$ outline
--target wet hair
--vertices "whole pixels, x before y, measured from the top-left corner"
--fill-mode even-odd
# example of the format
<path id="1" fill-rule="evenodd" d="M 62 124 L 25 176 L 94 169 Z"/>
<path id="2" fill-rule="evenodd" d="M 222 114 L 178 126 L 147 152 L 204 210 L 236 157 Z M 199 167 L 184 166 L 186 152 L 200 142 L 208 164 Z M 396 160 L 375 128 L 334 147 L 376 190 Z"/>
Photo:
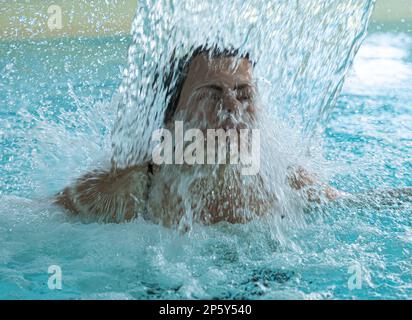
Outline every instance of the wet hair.
<path id="1" fill-rule="evenodd" d="M 221 49 L 216 46 L 203 45 L 196 48 L 192 53 L 180 58 L 175 58 L 173 53 L 168 71 L 164 76 L 163 81 L 163 85 L 167 93 L 167 96 L 170 98 L 164 114 L 164 124 L 171 120 L 175 113 L 177 108 L 183 86 L 187 77 L 190 65 L 197 56 L 204 54 L 211 58 L 230 57 L 238 57 L 242 59 L 246 59 L 255 66 L 255 63 L 250 58 L 249 53 L 241 53 L 239 49 Z"/>

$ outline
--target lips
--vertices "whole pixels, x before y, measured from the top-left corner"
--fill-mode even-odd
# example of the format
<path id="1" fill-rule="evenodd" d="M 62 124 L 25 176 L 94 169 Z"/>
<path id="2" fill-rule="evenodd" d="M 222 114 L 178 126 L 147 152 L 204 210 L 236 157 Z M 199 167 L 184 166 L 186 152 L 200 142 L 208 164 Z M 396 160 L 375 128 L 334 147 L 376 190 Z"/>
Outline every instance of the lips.
<path id="1" fill-rule="evenodd" d="M 231 118 L 228 118 L 222 122 L 220 126 L 222 129 L 227 130 L 234 129 L 238 129 L 238 125 L 239 123 Z"/>
<path id="2" fill-rule="evenodd" d="M 234 117 L 230 116 L 220 123 L 219 127 L 222 129 L 226 130 L 235 129 L 239 132 L 239 130 L 243 129 L 247 129 L 248 126 L 247 125 L 245 122 L 238 120 L 237 121 Z"/>

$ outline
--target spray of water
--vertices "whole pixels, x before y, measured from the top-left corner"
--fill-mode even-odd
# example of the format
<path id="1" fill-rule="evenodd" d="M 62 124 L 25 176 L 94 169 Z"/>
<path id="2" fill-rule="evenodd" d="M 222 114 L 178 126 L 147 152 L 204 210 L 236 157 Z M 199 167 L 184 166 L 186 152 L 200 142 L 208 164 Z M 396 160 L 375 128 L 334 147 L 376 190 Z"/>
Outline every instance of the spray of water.
<path id="1" fill-rule="evenodd" d="M 122 97 L 118 110 L 118 118 L 113 131 L 113 161 L 121 167 L 139 163 L 150 155 L 150 143 L 152 131 L 162 125 L 165 107 L 169 98 L 162 82 L 164 72 L 177 72 L 171 69 L 171 57 L 180 58 L 191 55 L 194 49 L 205 44 L 216 45 L 220 48 L 238 48 L 242 52 L 248 52 L 256 63 L 255 74 L 260 90 L 261 99 L 267 113 L 290 124 L 305 135 L 311 134 L 327 115 L 340 91 L 344 77 L 363 38 L 372 9 L 373 0 L 285 1 L 265 1 L 261 0 L 245 1 L 196 1 L 148 0 L 139 2 L 139 7 L 132 26 L 133 42 L 129 48 L 128 67 L 124 72 L 124 79 L 119 91 Z"/>
<path id="2" fill-rule="evenodd" d="M 171 202 L 177 211 L 185 212 L 184 216 L 177 214 L 179 221 L 192 221 L 197 206 L 208 207 L 215 195 L 206 187 L 205 176 L 209 176 L 209 182 L 215 185 L 215 190 L 224 190 L 237 196 L 231 197 L 237 206 L 253 210 L 251 203 L 244 203 L 251 193 L 272 194 L 280 205 L 276 206 L 270 201 L 273 210 L 289 216 L 298 211 L 296 207 L 297 199 L 290 193 L 285 178 L 291 165 L 298 164 L 309 166 L 308 154 L 313 153 L 321 154 L 320 149 L 311 148 L 311 144 L 321 129 L 341 89 L 345 75 L 363 39 L 373 4 L 371 0 L 285 1 L 196 1 L 148 0 L 141 1 L 132 27 L 133 41 L 129 49 L 128 64 L 120 90 L 120 100 L 116 122 L 112 134 L 112 163 L 121 168 L 149 161 L 153 146 L 151 140 L 153 131 L 163 126 L 165 110 L 170 100 L 170 93 L 164 83 L 165 74 L 172 77 L 172 85 L 176 82 L 179 70 L 173 61 L 177 59 L 188 59 L 199 46 L 217 47 L 221 51 L 232 48 L 239 50 L 239 55 L 248 55 L 255 64 L 254 77 L 259 96 L 261 114 L 259 123 L 262 134 L 262 165 L 260 174 L 255 180 L 238 177 L 233 166 L 226 172 L 221 186 L 217 181 L 216 167 L 207 173 L 195 168 L 185 175 L 182 168 L 157 174 L 167 186 L 154 192 L 157 205 L 153 209 L 155 215 L 166 216 L 163 197 L 174 197 Z M 203 191 L 203 197 L 193 191 L 193 185 L 197 185 Z M 311 161 L 319 164 L 321 157 L 312 157 Z M 225 211 L 220 206 L 217 211 Z M 249 211 L 241 217 L 250 215 Z"/>

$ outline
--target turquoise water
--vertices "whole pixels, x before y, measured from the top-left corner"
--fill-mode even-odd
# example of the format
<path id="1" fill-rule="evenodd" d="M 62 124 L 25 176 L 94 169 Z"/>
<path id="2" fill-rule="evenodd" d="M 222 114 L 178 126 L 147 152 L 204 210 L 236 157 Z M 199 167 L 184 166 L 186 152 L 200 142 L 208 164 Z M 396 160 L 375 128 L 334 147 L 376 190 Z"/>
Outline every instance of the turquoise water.
<path id="1" fill-rule="evenodd" d="M 100 38 L 102 39 L 61 40 L 38 42 L 0 43 L 0 299 L 82 299 L 95 298 L 124 299 L 192 298 L 309 299 L 412 299 L 412 203 L 402 200 L 379 206 L 369 203 L 359 206 L 339 202 L 309 213 L 302 224 L 263 225 L 258 221 L 243 225 L 222 224 L 211 227 L 195 225 L 189 234 L 181 235 L 177 232 L 140 220 L 125 224 L 84 224 L 71 220 L 60 210 L 50 204 L 49 197 L 85 171 L 110 159 L 110 129 L 115 121 L 116 110 L 111 100 L 121 81 L 121 72 L 125 66 L 129 38 Z M 335 107 L 331 111 L 321 139 L 321 153 L 325 160 L 322 169 L 330 174 L 329 183 L 342 190 L 353 193 L 412 186 L 412 37 L 406 34 L 375 33 L 368 36 L 354 62 Z M 48 286 L 48 267 L 56 264 L 62 269 L 62 290 L 51 290 Z M 361 288 L 350 289 L 348 285 L 354 266 L 361 271 Z"/>

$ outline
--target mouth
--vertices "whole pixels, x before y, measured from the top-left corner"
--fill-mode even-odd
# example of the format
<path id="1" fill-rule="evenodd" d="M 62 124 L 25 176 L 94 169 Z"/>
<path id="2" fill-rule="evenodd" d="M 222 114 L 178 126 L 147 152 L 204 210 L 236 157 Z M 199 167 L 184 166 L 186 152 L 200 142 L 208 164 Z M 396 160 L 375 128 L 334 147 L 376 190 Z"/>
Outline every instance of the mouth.
<path id="1" fill-rule="evenodd" d="M 246 123 L 242 121 L 235 118 L 235 117 L 231 115 L 227 117 L 227 118 L 220 122 L 218 127 L 227 131 L 228 130 L 232 130 L 234 129 L 238 131 L 238 133 L 241 129 L 245 129 L 248 127 Z"/>

